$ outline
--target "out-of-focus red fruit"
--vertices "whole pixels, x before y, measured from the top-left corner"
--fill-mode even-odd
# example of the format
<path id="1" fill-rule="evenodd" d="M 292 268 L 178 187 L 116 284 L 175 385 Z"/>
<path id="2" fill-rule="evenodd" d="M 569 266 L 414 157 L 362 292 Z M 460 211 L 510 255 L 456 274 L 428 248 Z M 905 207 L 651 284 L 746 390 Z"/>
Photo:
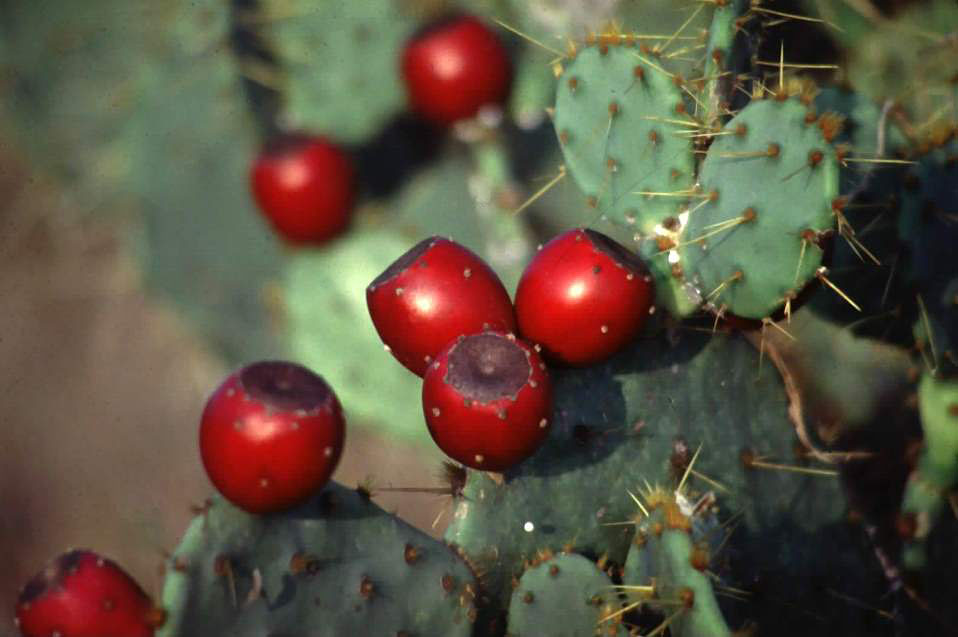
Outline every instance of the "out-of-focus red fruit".
<path id="1" fill-rule="evenodd" d="M 253 163 L 250 176 L 252 192 L 261 212 L 280 236 L 290 243 L 323 243 L 347 230 L 353 211 L 356 187 L 354 167 L 350 159 L 341 148 L 325 138 L 296 134 L 289 134 L 270 140 Z"/>
<path id="2" fill-rule="evenodd" d="M 445 18 L 427 26 L 412 37 L 407 44 L 402 57 L 402 73 L 412 109 L 427 119 L 442 126 L 475 116 L 483 105 L 502 103 L 508 95 L 512 74 L 508 53 L 495 33 L 473 16 L 456 16 Z"/>

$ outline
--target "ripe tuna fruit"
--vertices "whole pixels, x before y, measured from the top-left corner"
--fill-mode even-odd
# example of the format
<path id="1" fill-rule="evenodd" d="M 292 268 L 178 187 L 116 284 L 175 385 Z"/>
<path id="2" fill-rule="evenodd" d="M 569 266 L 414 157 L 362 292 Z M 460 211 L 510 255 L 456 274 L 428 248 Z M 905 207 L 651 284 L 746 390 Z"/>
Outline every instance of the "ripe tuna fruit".
<path id="1" fill-rule="evenodd" d="M 504 471 L 532 455 L 548 435 L 552 408 L 552 389 L 546 366 L 532 347 L 510 335 L 499 332 L 484 332 L 459 338 L 440 354 L 425 375 L 422 394 L 424 414 L 430 432 L 437 445 L 450 457 L 472 468 L 493 471 Z"/>
<path id="2" fill-rule="evenodd" d="M 474 16 L 451 16 L 432 23 L 411 38 L 403 53 L 401 67 L 411 107 L 423 117 L 439 125 L 446 125 L 475 116 L 484 105 L 502 103 L 508 95 L 512 73 L 508 53 L 496 34 Z"/>
<path id="3" fill-rule="evenodd" d="M 24 637 L 150 637 L 163 623 L 166 614 L 154 607 L 147 595 L 135 581 L 115 563 L 89 550 L 73 550 L 58 557 L 28 582 L 21 592 L 16 607 L 16 624 Z"/>
<path id="4" fill-rule="evenodd" d="M 516 291 L 516 310 L 520 333 L 523 338 L 541 346 L 549 359 L 571 365 L 586 365 L 599 362 L 611 356 L 634 338 L 650 313 L 654 297 L 651 277 L 638 257 L 606 235 L 587 229 L 574 229 L 559 235 L 541 248 L 524 271 Z"/>
<path id="5" fill-rule="evenodd" d="M 422 241 L 401 256 L 368 286 L 366 296 L 371 319 L 380 337 L 398 361 L 419 376 L 423 376 L 428 365 L 443 349 L 460 336 L 476 333 L 488 329 L 515 332 L 515 321 L 513 307 L 507 291 L 493 270 L 477 255 L 453 241 L 439 237 L 432 237 Z"/>
<path id="6" fill-rule="evenodd" d="M 210 397 L 203 413 L 200 429 L 200 449 L 204 466 L 211 481 L 226 498 L 248 512 L 260 514 L 289 509 L 302 503 L 326 484 L 337 465 L 344 445 L 345 421 L 339 401 L 324 379 L 301 365 L 280 361 L 266 361 L 252 364 L 230 375 Z"/>
<path id="7" fill-rule="evenodd" d="M 329 241 L 346 231 L 352 218 L 357 187 L 354 166 L 344 150 L 327 138 L 298 134 L 288 134 L 270 140 L 254 161 L 250 173 L 251 189 L 260 211 L 282 238 L 293 244 L 307 243 L 320 244 Z"/>

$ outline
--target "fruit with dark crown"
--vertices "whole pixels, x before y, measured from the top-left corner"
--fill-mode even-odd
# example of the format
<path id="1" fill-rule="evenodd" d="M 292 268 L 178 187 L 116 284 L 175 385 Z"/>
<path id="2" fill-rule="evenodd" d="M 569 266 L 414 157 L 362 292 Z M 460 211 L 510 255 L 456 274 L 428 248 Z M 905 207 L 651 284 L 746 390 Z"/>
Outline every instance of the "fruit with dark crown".
<path id="1" fill-rule="evenodd" d="M 336 467 L 344 445 L 345 421 L 338 398 L 323 378 L 304 367 L 291 362 L 267 361 L 252 364 L 230 375 L 210 397 L 203 413 L 200 429 L 200 449 L 204 466 L 212 482 L 225 497 L 241 508 L 252 513 L 276 512 L 294 507 L 316 492 L 328 481 Z"/>
<path id="2" fill-rule="evenodd" d="M 545 365 L 532 347 L 510 335 L 499 332 L 484 332 L 461 338 L 452 344 L 428 367 L 423 383 L 423 407 L 426 421 L 433 439 L 447 455 L 470 467 L 492 471 L 502 471 L 515 465 L 531 455 L 547 437 L 550 425 L 552 405 L 552 385 Z"/>
<path id="3" fill-rule="evenodd" d="M 59 556 L 28 582 L 21 592 L 16 605 L 16 624 L 24 637 L 152 637 L 154 630 L 162 625 L 165 618 L 163 611 L 154 607 L 148 596 L 137 583 L 115 563 L 89 550 L 73 550 Z"/>

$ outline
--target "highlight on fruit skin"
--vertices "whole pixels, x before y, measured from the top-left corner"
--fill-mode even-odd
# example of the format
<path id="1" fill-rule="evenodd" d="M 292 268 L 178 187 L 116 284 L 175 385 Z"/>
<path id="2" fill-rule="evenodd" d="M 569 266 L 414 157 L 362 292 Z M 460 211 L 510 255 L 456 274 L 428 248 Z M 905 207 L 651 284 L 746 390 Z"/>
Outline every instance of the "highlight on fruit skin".
<path id="1" fill-rule="evenodd" d="M 322 377 L 301 365 L 285 361 L 262 361 L 246 366 L 227 377 L 209 398 L 202 415 L 199 434 L 199 444 L 203 464 L 210 479 L 219 491 L 235 505 L 251 513 L 262 514 L 286 510 L 301 504 L 328 482 L 339 461 L 345 441 L 345 420 L 340 403 L 335 393 Z"/>
<path id="2" fill-rule="evenodd" d="M 431 435 L 437 444 L 448 456 L 472 468 L 491 471 L 504 471 L 532 455 L 545 440 L 551 427 L 552 411 L 552 385 L 546 366 L 532 346 L 504 332 L 487 331 L 458 339 L 443 351 L 429 367 L 424 378 L 422 400 L 425 419 Z"/>
<path id="3" fill-rule="evenodd" d="M 485 106 L 502 104 L 508 96 L 512 79 L 512 68 L 508 53 L 496 34 L 473 15 L 451 15 L 428 24 L 410 38 L 402 54 L 401 69 L 411 109 L 429 121 L 444 126 L 473 117 Z"/>
<path id="4" fill-rule="evenodd" d="M 449 239 L 433 236 L 420 242 L 396 260 L 367 287 L 366 298 L 371 319 L 382 341 L 397 360 L 415 374 L 423 377 L 430 362 L 456 338 L 489 329 L 514 332 L 516 328 L 513 306 L 506 289 L 494 271 L 478 256 L 463 246 Z"/>
<path id="5" fill-rule="evenodd" d="M 155 606 L 139 584 L 114 562 L 89 550 L 78 549 L 69 551 L 57 557 L 31 579 L 22 589 L 16 604 L 15 623 L 23 637 L 48 637 L 55 635 L 62 637 L 152 637 L 165 621 L 165 612 Z"/>
<path id="6" fill-rule="evenodd" d="M 653 310 L 654 294 L 652 279 L 640 258 L 606 235 L 590 229 L 577 228 L 558 235 L 539 250 L 525 269 L 518 285 L 515 304 L 520 335 L 525 339 L 542 347 L 546 358 L 569 365 L 586 365 L 600 362 L 611 356 L 634 339 Z"/>
<path id="7" fill-rule="evenodd" d="M 322 244 L 340 235 L 348 229 L 353 214 L 357 188 L 355 168 L 351 159 L 343 149 L 328 138 L 304 133 L 287 133 L 268 140 L 250 167 L 250 185 L 252 194 L 260 211 L 280 237 L 292 244 Z"/>

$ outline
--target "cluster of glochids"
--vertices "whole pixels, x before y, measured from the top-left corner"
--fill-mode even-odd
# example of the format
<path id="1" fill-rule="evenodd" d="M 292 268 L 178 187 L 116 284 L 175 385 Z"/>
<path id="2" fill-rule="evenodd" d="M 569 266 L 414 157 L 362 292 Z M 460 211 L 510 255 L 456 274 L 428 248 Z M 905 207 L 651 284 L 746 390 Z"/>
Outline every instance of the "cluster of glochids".
<path id="1" fill-rule="evenodd" d="M 334 238 L 349 228 L 357 192 L 356 169 L 348 151 L 327 136 L 298 132 L 282 134 L 267 141 L 252 165 L 250 176 L 252 194 L 261 212 L 274 229 L 285 241 L 295 244 L 319 244 Z M 458 121 L 474 117 L 486 105 L 500 104 L 508 94 L 511 82 L 511 66 L 507 51 L 494 33 L 475 17 L 458 15 L 429 24 L 410 38 L 402 53 L 400 67 L 411 109 L 426 121 L 443 128 Z"/>
<path id="2" fill-rule="evenodd" d="M 402 365 L 423 378 L 422 401 L 426 424 L 433 439 L 448 456 L 471 468 L 502 472 L 530 456 L 547 437 L 552 417 L 552 386 L 546 362 L 569 366 L 593 364 L 611 356 L 634 338 L 653 309 L 652 280 L 639 258 L 601 232 L 574 228 L 541 247 L 522 274 L 513 303 L 495 272 L 477 255 L 451 240 L 438 237 L 426 238 L 400 257 L 368 286 L 366 295 L 370 316 L 387 349 Z"/>

